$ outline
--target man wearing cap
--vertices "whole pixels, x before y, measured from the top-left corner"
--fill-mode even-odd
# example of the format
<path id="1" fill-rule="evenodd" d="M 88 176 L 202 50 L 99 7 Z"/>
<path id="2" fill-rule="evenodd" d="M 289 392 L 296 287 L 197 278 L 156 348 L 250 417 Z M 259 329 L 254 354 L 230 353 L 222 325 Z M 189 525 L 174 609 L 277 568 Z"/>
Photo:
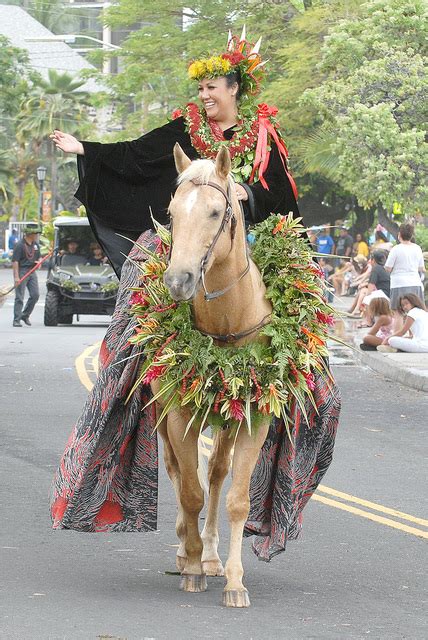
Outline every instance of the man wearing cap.
<path id="1" fill-rule="evenodd" d="M 39 225 L 35 224 L 29 224 L 24 230 L 24 238 L 17 242 L 13 251 L 12 264 L 15 287 L 15 298 L 13 327 L 22 327 L 21 320 L 30 327 L 31 323 L 29 318 L 39 297 L 39 291 L 38 280 L 36 271 L 27 277 L 21 282 L 24 277 L 36 264 L 40 258 L 40 249 L 38 241 L 40 230 Z M 29 297 L 23 310 L 24 303 L 25 288 L 28 289 Z"/>

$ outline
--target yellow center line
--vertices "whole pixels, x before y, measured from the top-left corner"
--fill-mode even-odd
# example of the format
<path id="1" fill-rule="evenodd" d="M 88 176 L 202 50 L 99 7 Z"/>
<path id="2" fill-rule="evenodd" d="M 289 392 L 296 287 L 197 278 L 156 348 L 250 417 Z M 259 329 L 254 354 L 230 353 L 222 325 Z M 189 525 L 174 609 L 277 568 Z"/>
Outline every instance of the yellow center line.
<path id="1" fill-rule="evenodd" d="M 345 501 L 363 506 L 369 509 L 423 526 L 428 528 L 428 520 L 421 518 L 354 496 L 320 484 L 317 489 L 317 493 L 313 495 L 312 499 L 332 507 L 337 508 L 367 519 L 421 538 L 428 538 L 428 532 L 364 510 L 327 497 L 319 494 L 319 492 L 339 498 Z M 98 355 L 101 341 L 85 349 L 75 360 L 75 365 L 80 382 L 90 391 L 93 387 L 94 383 L 89 374 L 96 378 L 98 371 Z M 199 445 L 202 454 L 209 458 L 211 453 L 210 449 L 213 445 L 213 439 L 201 433 Z"/>
<path id="2" fill-rule="evenodd" d="M 341 492 L 323 485 L 318 485 L 317 491 L 340 498 L 369 508 L 375 511 L 378 511 L 395 517 L 400 519 L 404 519 L 426 527 L 428 527 L 428 520 L 416 517 L 411 515 L 367 500 L 361 499 L 349 494 Z"/>
<path id="3" fill-rule="evenodd" d="M 384 517 L 376 515 L 355 507 L 325 497 L 317 494 L 313 494 L 312 499 L 322 503 L 348 512 L 384 525 L 394 528 L 419 537 L 428 539 L 428 532 L 406 525 Z"/>

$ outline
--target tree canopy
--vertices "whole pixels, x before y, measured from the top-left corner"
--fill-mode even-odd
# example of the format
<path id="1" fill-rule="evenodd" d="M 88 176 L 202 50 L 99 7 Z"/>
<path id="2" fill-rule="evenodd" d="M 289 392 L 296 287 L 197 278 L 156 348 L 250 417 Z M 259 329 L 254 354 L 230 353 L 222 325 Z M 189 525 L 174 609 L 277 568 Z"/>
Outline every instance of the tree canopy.
<path id="1" fill-rule="evenodd" d="M 321 50 L 322 57 L 318 69 L 325 77 L 318 86 L 307 90 L 302 99 L 302 105 L 310 106 L 319 114 L 321 122 L 319 134 L 327 137 L 331 154 L 337 159 L 334 174 L 339 184 L 354 194 L 362 206 L 379 205 L 390 210 L 394 202 L 402 203 L 409 215 L 415 213 L 422 205 L 428 193 L 426 132 L 427 114 L 427 52 L 423 26 L 427 12 L 426 4 L 421 0 L 369 0 L 360 7 L 359 20 L 345 19 L 332 27 Z"/>

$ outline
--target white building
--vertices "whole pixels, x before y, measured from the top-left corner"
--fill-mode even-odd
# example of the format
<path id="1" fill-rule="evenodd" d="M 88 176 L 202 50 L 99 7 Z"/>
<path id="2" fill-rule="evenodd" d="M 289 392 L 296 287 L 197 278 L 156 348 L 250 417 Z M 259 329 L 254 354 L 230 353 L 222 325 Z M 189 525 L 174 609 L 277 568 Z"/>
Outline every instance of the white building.
<path id="1" fill-rule="evenodd" d="M 8 38 L 12 45 L 28 52 L 30 65 L 45 78 L 48 79 L 48 70 L 53 69 L 61 73 L 67 73 L 73 77 L 79 77 L 82 70 L 95 69 L 87 60 L 67 44 L 61 41 L 55 41 L 55 35 L 20 7 L 12 5 L 0 5 L 0 34 Z M 93 93 L 97 92 L 103 89 L 94 79 L 88 79 L 81 89 Z"/>

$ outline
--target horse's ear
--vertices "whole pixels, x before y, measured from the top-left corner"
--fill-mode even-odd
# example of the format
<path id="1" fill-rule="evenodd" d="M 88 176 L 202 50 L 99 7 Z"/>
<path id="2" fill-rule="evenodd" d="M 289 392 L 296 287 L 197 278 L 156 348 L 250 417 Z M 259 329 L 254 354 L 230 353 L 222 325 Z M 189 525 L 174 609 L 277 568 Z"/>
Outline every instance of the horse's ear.
<path id="1" fill-rule="evenodd" d="M 216 158 L 216 172 L 218 176 L 226 180 L 231 170 L 231 161 L 229 151 L 226 146 L 221 146 Z"/>
<path id="2" fill-rule="evenodd" d="M 175 164 L 177 171 L 180 174 L 186 170 L 190 166 L 191 162 L 190 158 L 185 154 L 178 142 L 174 146 L 173 152 L 174 156 Z"/>

